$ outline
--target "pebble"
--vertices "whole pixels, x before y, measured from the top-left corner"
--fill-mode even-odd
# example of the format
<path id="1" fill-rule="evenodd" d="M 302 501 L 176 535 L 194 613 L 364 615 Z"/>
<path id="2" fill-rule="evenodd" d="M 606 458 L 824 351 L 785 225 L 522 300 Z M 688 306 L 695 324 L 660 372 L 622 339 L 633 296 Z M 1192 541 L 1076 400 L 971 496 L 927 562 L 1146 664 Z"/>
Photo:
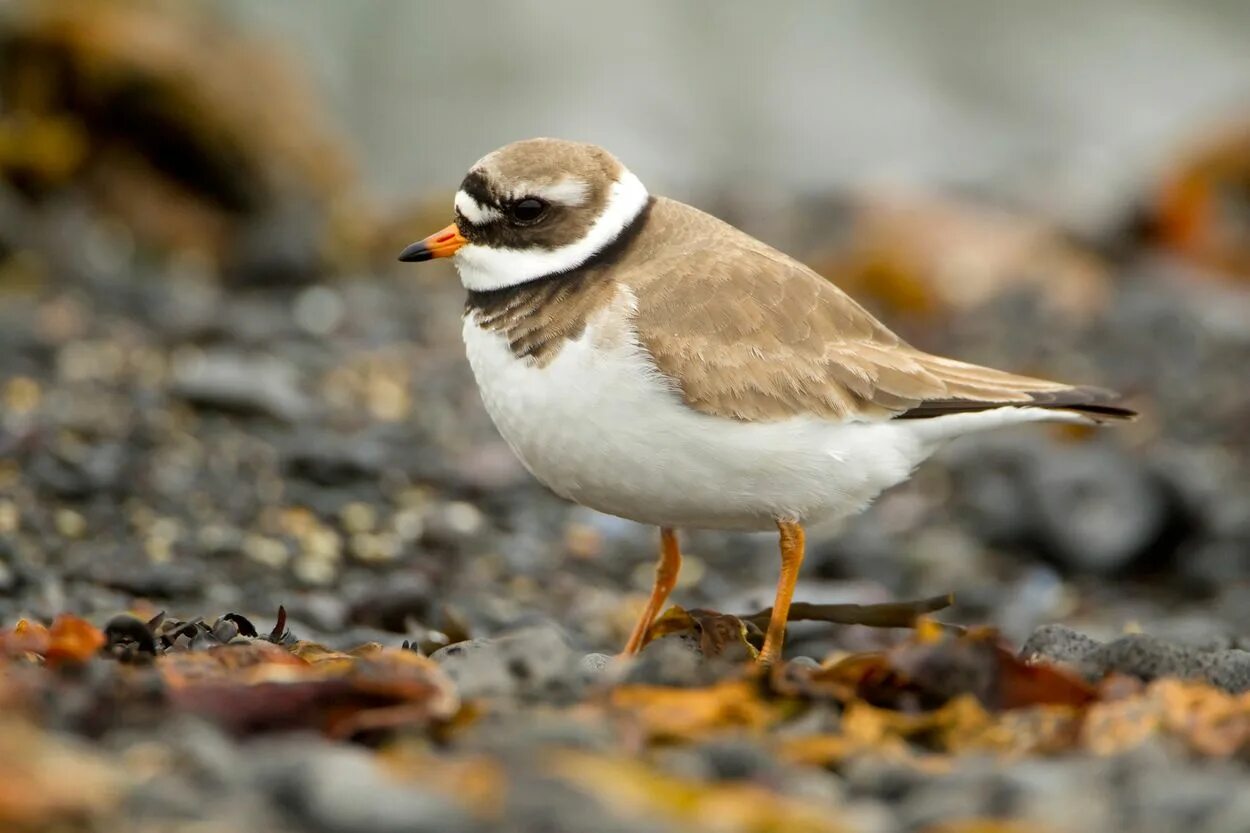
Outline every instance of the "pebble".
<path id="1" fill-rule="evenodd" d="M 326 487 L 344 486 L 376 481 L 382 471 L 388 453 L 381 444 L 362 437 L 344 437 L 334 433 L 318 431 L 302 431 L 285 441 L 282 451 L 282 465 L 288 476 Z"/>
<path id="2" fill-rule="evenodd" d="M 339 293 L 327 287 L 321 286 L 314 286 L 301 291 L 294 302 L 293 315 L 297 325 L 310 335 L 322 337 L 332 334 L 341 326 L 345 313 L 344 303 Z"/>
<path id="3" fill-rule="evenodd" d="M 290 557 L 290 550 L 284 542 L 275 538 L 254 534 L 249 534 L 244 537 L 241 545 L 242 551 L 247 558 L 272 569 L 279 569 L 285 566 Z"/>
<path id="4" fill-rule="evenodd" d="M 582 657 L 572 649 L 564 632 L 552 624 L 528 626 L 490 639 L 475 639 L 450 645 L 435 652 L 432 657 L 455 682 L 461 695 L 467 699 L 508 697 L 521 699 L 538 696 L 546 698 L 566 696 L 580 691 L 583 684 Z"/>
<path id="5" fill-rule="evenodd" d="M 464 810 L 447 797 L 413 783 L 399 783 L 385 775 L 367 750 L 304 741 L 253 748 L 256 774 L 261 786 L 295 826 L 324 833 L 460 833 L 479 829 Z"/>
<path id="6" fill-rule="evenodd" d="M 234 284 L 245 286 L 281 286 L 307 284 L 319 277 L 323 269 L 321 235 L 325 232 L 324 217 L 321 210 L 302 199 L 292 199 L 279 205 L 273 205 L 250 219 L 237 236 L 231 259 L 226 269 L 227 275 Z"/>
<path id="7" fill-rule="evenodd" d="M 652 640 L 632 662 L 625 674 L 624 682 L 634 684 L 659 685 L 682 687 L 695 687 L 709 685 L 734 673 L 738 664 L 725 660 L 705 658 L 701 650 L 697 637 L 688 633 L 677 633 Z"/>
<path id="8" fill-rule="evenodd" d="M 186 598 L 198 595 L 203 585 L 203 574 L 198 562 L 176 564 L 166 563 L 158 564 L 120 565 L 104 570 L 96 576 L 96 580 L 105 585 L 138 597 L 154 598 Z"/>
<path id="9" fill-rule="evenodd" d="M 972 519 L 980 536 L 987 542 L 1034 550 L 1071 572 L 1108 576 L 1164 563 L 1172 553 L 1177 539 L 1187 534 L 1189 522 L 1175 492 L 1161 476 L 1137 458 L 1131 458 L 1108 441 L 1069 446 L 1035 437 L 1024 441 L 988 437 L 969 444 L 953 459 L 958 482 L 957 501 Z"/>
<path id="10" fill-rule="evenodd" d="M 432 615 L 435 598 L 434 592 L 428 581 L 416 574 L 407 574 L 371 584 L 356 592 L 348 612 L 348 620 L 355 624 L 369 626 L 398 633 L 407 633 L 411 622 L 425 623 Z"/>
<path id="11" fill-rule="evenodd" d="M 311 403 L 300 388 L 297 371 L 292 365 L 273 356 L 251 355 L 225 350 L 190 354 L 175 362 L 172 372 L 171 389 L 173 394 L 198 407 L 246 415 L 261 415 L 284 421 L 297 421 L 310 411 Z"/>
<path id="12" fill-rule="evenodd" d="M 1250 690 L 1250 652 L 1236 648 L 1208 649 L 1178 644 L 1145 634 L 1129 634 L 1103 644 L 1061 625 L 1049 625 L 1038 629 L 1026 642 L 1019 655 L 1028 662 L 1043 660 L 1063 663 L 1074 667 L 1088 679 L 1094 681 L 1114 672 L 1129 675 L 1147 681 L 1168 677 L 1203 681 L 1232 693 L 1240 693 Z"/>
<path id="13" fill-rule="evenodd" d="M 1031 663 L 1043 660 L 1074 665 L 1082 660 L 1102 643 L 1066 626 L 1055 624 L 1048 624 L 1037 628 L 1029 637 L 1019 651 L 1020 658 Z"/>

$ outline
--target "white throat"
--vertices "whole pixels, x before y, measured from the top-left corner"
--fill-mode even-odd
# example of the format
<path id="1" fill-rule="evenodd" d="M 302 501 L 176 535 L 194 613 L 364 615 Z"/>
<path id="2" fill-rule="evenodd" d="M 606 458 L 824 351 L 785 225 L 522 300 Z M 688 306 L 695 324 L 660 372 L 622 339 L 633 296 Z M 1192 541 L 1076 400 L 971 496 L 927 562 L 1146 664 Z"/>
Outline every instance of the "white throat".
<path id="1" fill-rule="evenodd" d="M 454 262 L 465 288 L 472 291 L 488 291 L 504 288 L 553 274 L 571 271 L 584 263 L 615 240 L 645 207 L 649 196 L 643 183 L 628 170 L 622 170 L 621 177 L 611 185 L 604 210 L 580 240 L 555 249 L 529 249 L 495 248 L 472 244 L 463 245 L 454 256 Z"/>

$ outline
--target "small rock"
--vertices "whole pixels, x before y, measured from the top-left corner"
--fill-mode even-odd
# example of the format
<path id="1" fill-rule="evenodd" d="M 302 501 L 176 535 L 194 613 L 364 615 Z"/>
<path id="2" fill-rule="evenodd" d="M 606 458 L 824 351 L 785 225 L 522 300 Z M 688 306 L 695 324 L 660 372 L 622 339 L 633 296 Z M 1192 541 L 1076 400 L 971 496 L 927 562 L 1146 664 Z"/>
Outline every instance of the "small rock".
<path id="1" fill-rule="evenodd" d="M 1101 444 L 1042 456 L 1035 471 L 1036 479 L 1031 485 L 1038 532 L 1045 551 L 1072 570 L 1108 575 L 1166 556 L 1158 547 L 1177 513 L 1165 484 L 1138 461 L 1114 451 L 1111 446 Z"/>
<path id="2" fill-rule="evenodd" d="M 552 625 L 536 625 L 523 628 L 493 639 L 476 639 L 454 644 L 435 652 L 432 657 L 452 679 L 463 697 L 523 697 L 575 692 L 581 688 L 581 657 L 574 653 L 562 631 Z"/>
<path id="3" fill-rule="evenodd" d="M 426 546 L 452 548 L 477 535 L 485 525 L 485 517 L 477 507 L 465 501 L 450 501 L 431 508 L 424 518 L 424 523 L 421 540 Z"/>
<path id="4" fill-rule="evenodd" d="M 1208 651 L 1180 646 L 1145 634 L 1134 634 L 1122 637 L 1090 651 L 1079 663 L 1079 668 L 1088 678 L 1096 679 L 1112 672 L 1127 674 L 1148 681 L 1166 677 L 1201 680 L 1232 693 L 1239 693 L 1250 690 L 1250 652 L 1237 649 Z"/>
<path id="5" fill-rule="evenodd" d="M 729 739 L 709 742 L 699 748 L 706 769 L 705 776 L 711 780 L 722 781 L 747 781 L 763 779 L 780 769 L 780 761 L 757 743 L 753 743 L 744 739 Z"/>
<path id="6" fill-rule="evenodd" d="M 352 623 L 400 633 L 407 633 L 412 622 L 421 623 L 430 618 L 434 601 L 434 593 L 428 581 L 416 574 L 389 578 L 383 582 L 371 587 L 357 597 L 350 606 L 347 619 Z"/>
<path id="7" fill-rule="evenodd" d="M 703 657 L 697 637 L 689 632 L 665 636 L 648 643 L 625 674 L 625 682 L 639 684 L 691 687 L 708 685 L 733 674 L 736 663 Z"/>
<path id="8" fill-rule="evenodd" d="M 225 350 L 195 355 L 176 363 L 172 372 L 171 389 L 175 395 L 198 407 L 238 414 L 266 416 L 285 421 L 296 421 L 310 412 L 310 402 L 299 387 L 297 372 L 292 365 L 272 356 L 252 356 Z"/>
<path id="9" fill-rule="evenodd" d="M 1157 564 L 1171 556 L 1177 542 L 1186 534 L 1191 521 L 1175 489 L 1147 465 L 1106 444 L 1083 444 L 1074 448 L 1036 439 L 1025 442 L 988 439 L 970 445 L 954 462 L 959 484 L 959 499 L 983 539 L 994 544 L 1034 550 L 1068 571 L 1108 575 Z"/>
<path id="10" fill-rule="evenodd" d="M 1101 647 L 1102 643 L 1063 625 L 1049 624 L 1037 628 L 1028 638 L 1018 654 L 1022 660 L 1032 663 L 1043 660 L 1074 665 L 1080 662 L 1095 649 Z"/>
<path id="11" fill-rule="evenodd" d="M 613 659 L 611 655 L 600 653 L 591 653 L 582 657 L 579 661 L 579 670 L 589 679 L 596 679 L 604 675 L 608 670 Z"/>
<path id="12" fill-rule="evenodd" d="M 316 208 L 302 200 L 293 200 L 285 204 L 275 206 L 253 218 L 242 227 L 227 267 L 227 273 L 233 284 L 256 287 L 302 285 L 315 280 L 323 270 L 321 254 L 324 219 Z"/>
<path id="13" fill-rule="evenodd" d="M 305 480 L 320 486 L 344 486 L 363 481 L 374 481 L 380 476 L 387 454 L 383 445 L 374 441 L 343 437 L 326 433 L 301 433 L 295 437 L 283 451 L 282 465 L 285 471 L 291 477 Z"/>
<path id="14" fill-rule="evenodd" d="M 146 564 L 142 565 L 117 565 L 95 579 L 101 584 L 137 597 L 158 598 L 178 598 L 198 595 L 202 588 L 203 580 L 200 570 L 188 565 L 162 564 Z"/>
<path id="15" fill-rule="evenodd" d="M 332 289 L 322 286 L 313 286 L 304 290 L 297 296 L 293 308 L 293 315 L 296 323 L 303 330 L 313 336 L 324 337 L 334 333 L 341 325 L 345 312 L 343 300 L 340 294 Z"/>
<path id="16" fill-rule="evenodd" d="M 461 808 L 448 799 L 414 784 L 401 785 L 386 777 L 367 752 L 349 748 L 304 742 L 256 750 L 258 779 L 293 823 L 301 828 L 327 833 L 456 833 L 475 829 L 475 825 Z"/>
<path id="17" fill-rule="evenodd" d="M 103 493 L 117 492 L 123 488 L 127 479 L 125 451 L 119 443 L 101 443 L 82 452 L 71 455 L 58 453 L 52 450 L 39 450 L 28 465 L 29 475 L 40 488 L 58 497 L 66 499 L 80 499 Z"/>

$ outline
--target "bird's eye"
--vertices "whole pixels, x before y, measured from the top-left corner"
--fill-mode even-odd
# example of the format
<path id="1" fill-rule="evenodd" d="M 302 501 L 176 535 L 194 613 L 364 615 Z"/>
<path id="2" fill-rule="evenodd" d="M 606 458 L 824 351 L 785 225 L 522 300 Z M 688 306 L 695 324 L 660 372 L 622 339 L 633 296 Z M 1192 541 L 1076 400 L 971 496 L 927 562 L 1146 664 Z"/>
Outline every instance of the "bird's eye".
<path id="1" fill-rule="evenodd" d="M 512 203 L 509 209 L 509 213 L 512 220 L 519 224 L 528 224 L 536 222 L 544 215 L 548 207 L 547 203 L 540 199 L 528 197 Z"/>

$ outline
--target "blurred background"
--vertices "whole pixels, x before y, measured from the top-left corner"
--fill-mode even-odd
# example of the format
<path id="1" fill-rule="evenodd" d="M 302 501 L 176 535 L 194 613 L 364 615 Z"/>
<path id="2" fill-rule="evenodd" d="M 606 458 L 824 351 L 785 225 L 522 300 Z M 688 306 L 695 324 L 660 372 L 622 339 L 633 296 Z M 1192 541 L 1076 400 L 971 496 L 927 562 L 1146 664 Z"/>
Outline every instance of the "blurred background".
<path id="1" fill-rule="evenodd" d="M 868 602 L 957 591 L 956 620 L 994 623 L 1018 641 L 1041 622 L 1064 621 L 1099 636 L 1135 627 L 1186 640 L 1230 639 L 1250 627 L 1250 490 L 1250 6 L 1239 2 L 1085 4 L 640 2 L 591 7 L 575 2 L 342 3 L 337 0 L 50 0 L 4 4 L 0 26 L 0 620 L 136 608 L 204 616 L 228 609 L 269 614 L 284 603 L 298 632 L 336 644 L 412 639 L 427 648 L 536 620 L 553 619 L 592 649 L 615 650 L 650 584 L 655 531 L 564 504 L 530 480 L 483 414 L 459 341 L 461 289 L 450 267 L 397 265 L 398 250 L 448 222 L 453 191 L 469 164 L 499 145 L 540 134 L 597 142 L 614 152 L 653 189 L 710 210 L 807 262 L 863 301 L 916 345 L 979 363 L 1126 390 L 1145 416 L 1124 429 L 1096 433 L 1029 429 L 962 441 L 844 530 L 815 531 L 797 599 Z M 776 572 L 773 536 L 693 534 L 677 603 L 744 614 L 768 605 Z M 856 628 L 805 626 L 793 629 L 793 653 L 869 647 L 890 636 Z"/>

